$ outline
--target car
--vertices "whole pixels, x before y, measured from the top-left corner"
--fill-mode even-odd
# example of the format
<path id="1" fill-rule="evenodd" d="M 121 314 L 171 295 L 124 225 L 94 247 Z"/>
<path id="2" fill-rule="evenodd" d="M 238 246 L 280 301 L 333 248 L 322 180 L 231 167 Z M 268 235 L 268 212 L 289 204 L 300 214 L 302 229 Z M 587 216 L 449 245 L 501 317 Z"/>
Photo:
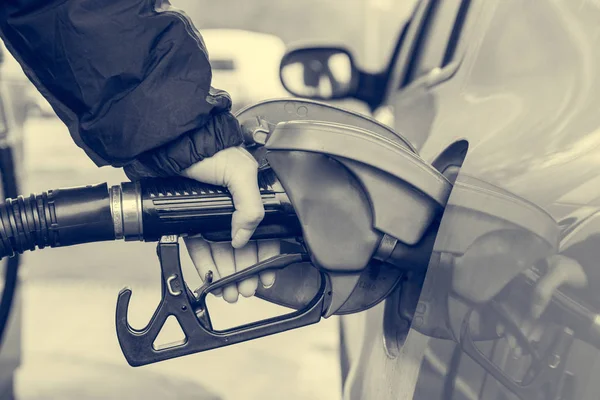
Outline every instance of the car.
<path id="1" fill-rule="evenodd" d="M 11 101 L 14 105 L 15 123 L 21 128 L 29 117 L 55 117 L 56 115 L 48 102 L 28 79 L 18 62 L 10 54 L 2 42 L 0 50 L 5 54 L 2 66 L 2 70 L 3 78 L 11 94 Z"/>
<path id="2" fill-rule="evenodd" d="M 22 194 L 20 191 L 24 183 L 24 135 L 27 121 L 31 118 L 54 118 L 56 115 L 50 105 L 29 80 L 20 66 L 0 40 L 0 52 L 2 56 L 0 67 L 0 193 L 1 199 L 14 198 Z M 11 308 L 6 307 L 4 302 L 0 308 L 0 329 L 3 329 L 0 344 L 0 399 L 7 400 L 14 398 L 15 375 L 21 363 L 22 321 L 22 295 L 19 287 L 20 281 L 17 273 L 20 263 L 20 257 L 0 259 L 0 281 L 1 301 L 13 303 Z M 8 320 L 3 320 L 6 315 Z"/>
<path id="3" fill-rule="evenodd" d="M 596 325 L 600 318 L 600 300 L 597 294 L 600 224 L 600 187 L 598 183 L 600 86 L 599 3 L 594 1 L 546 0 L 418 0 L 408 21 L 398 21 L 401 31 L 387 67 L 376 74 L 359 70 L 349 49 L 335 44 L 291 48 L 282 59 L 280 70 L 281 81 L 292 95 L 324 101 L 360 100 L 375 114 L 384 109 L 388 123 L 417 149 L 420 158 L 438 171 L 453 187 L 440 224 L 429 265 L 425 271 L 414 271 L 385 301 L 370 310 L 341 318 L 341 355 L 344 400 L 449 399 L 561 399 L 582 400 L 598 398 L 600 367 Z M 547 310 L 537 319 L 530 315 L 536 283 L 560 270 L 567 283 L 555 281 Z M 347 73 L 330 70 L 328 58 L 346 58 Z M 316 75 L 302 81 L 302 75 Z"/>
<path id="4" fill-rule="evenodd" d="M 19 189 L 22 183 L 23 161 L 23 129 L 32 103 L 25 90 L 29 82 L 21 69 L 15 71 L 13 62 L 16 63 L 2 45 L 1 51 L 4 59 L 0 67 L 0 192 L 3 199 L 16 197 L 20 194 Z M 16 273 L 20 262 L 18 257 L 0 259 L 0 286 L 2 307 L 0 305 L 0 339 L 0 399 L 9 400 L 14 398 L 14 385 L 16 372 L 21 362 L 22 322 L 22 304 L 19 286 L 19 278 Z M 5 307 L 12 303 L 12 308 Z"/>
<path id="5" fill-rule="evenodd" d="M 275 35 L 248 31 L 239 29 L 202 29 L 200 33 L 208 51 L 212 72 L 212 86 L 217 89 L 226 90 L 230 95 L 233 102 L 232 111 L 234 112 L 248 105 L 266 98 L 276 98 L 289 96 L 278 79 L 279 63 L 286 49 L 284 42 Z"/>

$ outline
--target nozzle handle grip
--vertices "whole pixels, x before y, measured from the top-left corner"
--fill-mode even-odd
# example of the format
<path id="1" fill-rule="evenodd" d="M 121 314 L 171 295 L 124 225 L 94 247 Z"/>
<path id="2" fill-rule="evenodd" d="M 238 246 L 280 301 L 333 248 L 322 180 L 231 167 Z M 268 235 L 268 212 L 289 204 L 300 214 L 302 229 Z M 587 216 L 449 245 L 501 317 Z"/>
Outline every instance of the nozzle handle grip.
<path id="1" fill-rule="evenodd" d="M 231 194 L 225 188 L 201 183 L 190 179 L 178 178 L 174 179 L 153 179 L 139 182 L 139 190 L 141 199 L 142 235 L 144 241 L 158 241 L 163 235 L 201 235 L 206 239 L 212 241 L 231 241 L 231 228 L 232 218 L 235 208 Z M 284 190 L 274 179 L 274 174 L 260 174 L 259 179 L 259 188 L 265 212 L 265 216 L 252 236 L 254 240 L 302 236 L 300 223 Z"/>

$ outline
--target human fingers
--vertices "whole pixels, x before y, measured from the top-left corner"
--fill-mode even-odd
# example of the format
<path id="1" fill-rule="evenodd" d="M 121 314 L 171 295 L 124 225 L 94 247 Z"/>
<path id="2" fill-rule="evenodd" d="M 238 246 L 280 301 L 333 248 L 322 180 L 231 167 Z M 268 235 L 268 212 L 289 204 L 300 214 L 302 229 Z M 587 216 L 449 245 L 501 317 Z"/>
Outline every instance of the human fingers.
<path id="1" fill-rule="evenodd" d="M 264 216 L 264 209 L 258 185 L 258 163 L 243 147 L 231 147 L 220 151 L 214 155 L 199 162 L 182 171 L 182 175 L 201 182 L 227 187 L 232 196 L 235 209 L 232 218 L 232 246 L 236 248 L 242 247 L 247 243 Z"/>
<path id="2" fill-rule="evenodd" d="M 235 273 L 235 260 L 231 244 L 226 242 L 212 243 L 211 241 L 210 246 L 215 265 L 221 277 L 224 278 Z M 238 298 L 238 293 L 237 284 L 233 283 L 223 287 L 223 298 L 229 303 L 235 303 Z"/>
<path id="3" fill-rule="evenodd" d="M 280 254 L 281 250 L 281 242 L 278 240 L 260 240 L 257 245 L 258 247 L 258 261 L 260 262 L 268 259 Z M 276 276 L 276 271 L 265 271 L 259 274 L 260 280 L 264 288 L 269 288 L 274 284 Z"/>
<path id="4" fill-rule="evenodd" d="M 541 277 L 535 285 L 534 289 L 531 312 L 534 318 L 538 318 L 544 312 L 552 298 L 553 294 L 560 286 L 565 285 L 573 287 L 584 287 L 587 283 L 587 277 L 581 265 L 576 261 L 570 258 L 560 255 L 556 255 L 548 258 L 548 271 L 545 275 Z"/>
<path id="5" fill-rule="evenodd" d="M 215 281 L 220 279 L 220 274 L 214 262 L 209 244 L 203 239 L 199 237 L 186 237 L 184 240 L 188 253 L 203 283 L 208 273 L 212 272 L 212 279 Z M 212 293 L 216 296 L 221 296 L 222 293 L 221 289 L 217 289 Z"/>
<path id="6" fill-rule="evenodd" d="M 244 246 L 233 250 L 234 251 L 236 270 L 240 271 L 249 267 L 257 263 L 258 259 L 257 245 L 255 241 L 251 241 Z M 245 279 L 237 284 L 238 292 L 245 297 L 250 297 L 254 295 L 258 287 L 258 277 L 257 275 Z"/>
<path id="7" fill-rule="evenodd" d="M 225 184 L 231 194 L 235 208 L 232 218 L 232 246 L 235 248 L 243 247 L 249 241 L 255 230 L 264 217 L 265 212 L 258 184 L 258 164 L 250 154 L 245 150 L 241 148 L 235 148 L 242 154 L 238 158 L 237 166 L 231 165 L 232 172 L 226 176 Z"/>

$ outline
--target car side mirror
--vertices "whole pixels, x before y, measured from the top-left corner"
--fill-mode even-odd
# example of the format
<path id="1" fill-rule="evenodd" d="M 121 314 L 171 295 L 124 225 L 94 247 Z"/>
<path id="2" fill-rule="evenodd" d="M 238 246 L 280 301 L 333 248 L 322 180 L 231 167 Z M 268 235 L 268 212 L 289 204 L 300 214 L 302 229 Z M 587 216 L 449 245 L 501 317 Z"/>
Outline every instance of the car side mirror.
<path id="1" fill-rule="evenodd" d="M 357 91 L 360 73 L 356 67 L 352 55 L 348 50 L 338 47 L 307 47 L 292 50 L 285 54 L 280 65 L 280 78 L 285 89 L 295 96 L 314 99 L 329 100 L 351 97 Z"/>

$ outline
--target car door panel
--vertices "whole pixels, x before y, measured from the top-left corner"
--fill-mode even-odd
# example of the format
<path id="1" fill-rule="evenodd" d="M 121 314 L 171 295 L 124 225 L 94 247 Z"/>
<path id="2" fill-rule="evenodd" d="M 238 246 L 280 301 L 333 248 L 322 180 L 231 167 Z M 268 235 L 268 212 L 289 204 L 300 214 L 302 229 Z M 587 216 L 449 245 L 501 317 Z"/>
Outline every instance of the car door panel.
<path id="1" fill-rule="evenodd" d="M 558 234 L 578 222 L 577 218 L 565 220 L 570 214 L 585 211 L 600 197 L 600 186 L 596 186 L 599 155 L 598 145 L 600 121 L 599 32 L 600 10 L 595 2 L 502 0 L 475 0 L 470 6 L 471 11 L 464 28 L 468 34 L 458 68 L 446 78 L 428 85 L 427 73 L 389 96 L 388 101 L 394 108 L 396 128 L 410 139 L 425 160 L 432 162 L 449 146 L 461 140 L 468 142 L 468 151 L 456 180 L 458 187 L 465 185 L 493 194 L 486 199 L 506 198 L 516 207 L 530 210 L 511 229 L 532 241 L 521 246 L 500 235 L 490 251 L 477 259 L 483 267 L 471 269 L 473 281 L 484 282 L 492 276 L 498 279 L 509 279 L 530 262 L 568 250 Z M 363 336 L 352 343 L 361 350 L 355 351 L 344 392 L 344 399 L 510 399 L 517 398 L 466 355 L 457 356 L 453 341 L 431 338 L 420 333 L 416 318 L 407 337 L 391 338 L 384 325 L 386 303 L 365 312 Z M 470 220 L 457 210 L 468 208 L 456 191 L 448 200 L 457 206 L 447 208 L 435 245 L 440 249 L 450 241 L 476 242 L 473 224 L 482 223 L 484 217 L 474 213 Z M 568 359 L 569 368 L 577 372 L 576 398 L 587 399 L 597 383 L 589 379 L 598 364 L 598 351 L 576 340 Z M 482 347 L 491 359 L 518 375 L 523 362 L 510 360 L 515 346 L 497 339 Z M 534 226 L 536 217 L 555 223 L 556 232 L 547 239 L 548 246 L 534 254 L 534 242 L 543 236 Z M 517 264 L 504 278 L 491 274 L 490 265 Z M 433 258 L 424 286 L 429 285 L 442 270 Z M 575 254 L 587 252 L 587 258 L 600 259 L 600 246 L 589 245 Z M 454 361 L 453 397 L 448 397 L 447 375 Z M 507 205 L 499 208 L 495 215 L 498 221 L 509 219 Z M 398 354 L 389 354 L 389 341 L 401 342 Z M 589 229 L 596 234 L 600 231 L 599 225 Z"/>

